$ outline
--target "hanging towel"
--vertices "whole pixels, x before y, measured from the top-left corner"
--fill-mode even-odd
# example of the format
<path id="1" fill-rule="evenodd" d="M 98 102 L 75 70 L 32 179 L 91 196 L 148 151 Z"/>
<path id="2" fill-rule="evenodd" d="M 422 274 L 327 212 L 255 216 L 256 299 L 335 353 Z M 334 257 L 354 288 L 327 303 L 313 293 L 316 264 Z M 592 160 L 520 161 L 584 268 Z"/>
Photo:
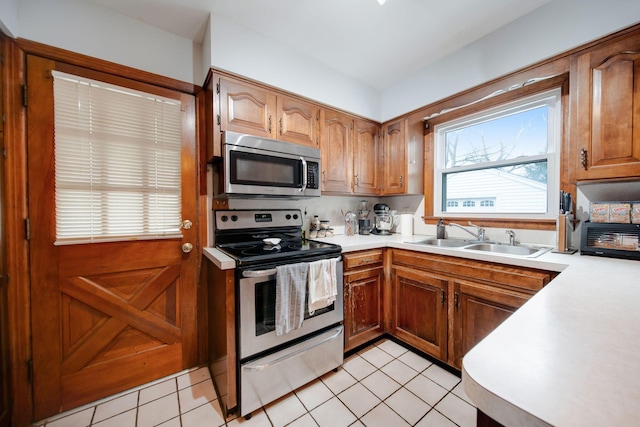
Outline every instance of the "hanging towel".
<path id="1" fill-rule="evenodd" d="M 276 335 L 279 336 L 301 327 L 304 319 L 304 307 L 306 287 L 309 265 L 308 263 L 299 263 L 297 264 L 289 264 L 275 267 L 277 271 L 276 278 L 276 292 L 275 321 Z"/>
<path id="2" fill-rule="evenodd" d="M 309 291 L 308 306 L 309 314 L 313 314 L 317 310 L 328 306 L 335 301 L 337 294 L 337 285 L 336 265 L 338 258 L 322 260 L 309 263 Z"/>

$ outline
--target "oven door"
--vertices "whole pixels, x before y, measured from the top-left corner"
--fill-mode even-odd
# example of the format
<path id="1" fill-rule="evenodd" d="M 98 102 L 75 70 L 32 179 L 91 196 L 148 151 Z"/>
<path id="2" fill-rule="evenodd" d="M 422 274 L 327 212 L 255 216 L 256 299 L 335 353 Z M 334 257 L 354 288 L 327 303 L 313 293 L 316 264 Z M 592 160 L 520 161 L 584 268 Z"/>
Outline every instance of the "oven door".
<path id="1" fill-rule="evenodd" d="M 328 307 L 316 311 L 311 317 L 305 309 L 305 318 L 301 327 L 279 336 L 275 332 L 275 311 L 276 271 L 275 267 L 248 269 L 239 270 L 238 290 L 239 310 L 239 340 L 240 359 L 244 359 L 305 336 L 336 324 L 343 320 L 343 286 L 342 261 L 338 261 L 336 266 L 337 282 L 338 280 L 336 301 Z M 305 297 L 305 308 L 307 305 Z"/>
<path id="2" fill-rule="evenodd" d="M 319 160 L 308 158 L 302 155 L 283 153 L 253 148 L 225 144 L 225 175 L 224 191 L 228 194 L 240 194 L 270 196 L 320 196 L 319 181 L 317 177 L 319 169 Z"/>

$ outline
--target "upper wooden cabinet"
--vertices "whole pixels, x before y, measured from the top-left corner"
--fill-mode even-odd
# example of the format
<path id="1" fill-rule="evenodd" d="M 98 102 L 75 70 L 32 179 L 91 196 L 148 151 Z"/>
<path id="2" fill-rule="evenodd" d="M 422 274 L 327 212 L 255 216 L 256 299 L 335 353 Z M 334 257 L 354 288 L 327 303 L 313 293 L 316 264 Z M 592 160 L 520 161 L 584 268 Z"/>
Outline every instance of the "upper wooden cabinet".
<path id="1" fill-rule="evenodd" d="M 221 139 L 223 131 L 232 131 L 314 147 L 319 147 L 319 125 L 320 107 L 313 103 L 242 81 L 212 73 L 206 87 L 207 94 L 205 104 L 207 112 L 213 119 L 207 127 L 210 144 L 207 149 L 208 159 L 221 156 Z"/>
<path id="2" fill-rule="evenodd" d="M 277 132 L 276 139 L 313 147 L 319 147 L 319 142 L 318 132 L 320 109 L 318 106 L 293 98 L 281 95 L 277 95 Z"/>
<path id="3" fill-rule="evenodd" d="M 357 194 L 368 195 L 376 195 L 379 193 L 380 181 L 380 137 L 380 128 L 377 124 L 363 120 L 355 120 L 353 158 L 353 192 Z"/>
<path id="4" fill-rule="evenodd" d="M 388 124 L 383 127 L 383 184 L 382 193 L 386 195 L 399 194 L 406 194 L 407 166 L 407 119 L 402 119 Z"/>
<path id="5" fill-rule="evenodd" d="M 582 180 L 635 177 L 640 176 L 640 32 L 636 31 L 609 41 L 587 51 L 571 56 L 571 120 L 572 160 L 575 172 L 575 180 Z"/>
<path id="6" fill-rule="evenodd" d="M 321 188 L 323 192 L 352 193 L 353 166 L 353 130 L 354 120 L 350 117 L 344 114 L 338 112 L 327 110 L 321 110 L 321 135 L 320 139 L 321 159 Z"/>

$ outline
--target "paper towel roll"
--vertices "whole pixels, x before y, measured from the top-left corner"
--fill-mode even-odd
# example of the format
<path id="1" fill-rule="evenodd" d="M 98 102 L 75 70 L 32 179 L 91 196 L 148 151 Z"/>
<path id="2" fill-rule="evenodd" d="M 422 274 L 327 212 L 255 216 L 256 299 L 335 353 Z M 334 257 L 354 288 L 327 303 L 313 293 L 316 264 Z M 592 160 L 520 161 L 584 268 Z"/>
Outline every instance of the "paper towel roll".
<path id="1" fill-rule="evenodd" d="M 413 215 L 411 214 L 403 214 L 401 215 L 400 216 L 400 227 L 401 235 L 404 236 L 409 236 L 413 235 Z"/>

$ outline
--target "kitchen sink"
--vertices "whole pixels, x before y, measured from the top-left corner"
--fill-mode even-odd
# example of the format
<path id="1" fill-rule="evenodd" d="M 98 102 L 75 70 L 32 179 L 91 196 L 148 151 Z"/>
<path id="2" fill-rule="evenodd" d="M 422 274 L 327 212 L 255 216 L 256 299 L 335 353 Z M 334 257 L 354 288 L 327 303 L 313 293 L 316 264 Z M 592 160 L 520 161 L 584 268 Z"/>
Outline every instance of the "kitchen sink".
<path id="1" fill-rule="evenodd" d="M 479 243 L 475 244 L 469 245 L 464 248 L 466 250 L 470 250 L 486 252 L 503 254 L 521 256 L 528 256 L 528 257 L 540 255 L 548 250 L 547 248 L 543 248 L 526 246 L 521 245 L 515 246 L 490 243 Z"/>
<path id="2" fill-rule="evenodd" d="M 420 244 L 425 245 L 445 247 L 461 247 L 469 245 L 469 241 L 465 240 L 457 239 L 442 239 L 433 238 L 425 240 L 416 242 L 414 244 Z"/>

